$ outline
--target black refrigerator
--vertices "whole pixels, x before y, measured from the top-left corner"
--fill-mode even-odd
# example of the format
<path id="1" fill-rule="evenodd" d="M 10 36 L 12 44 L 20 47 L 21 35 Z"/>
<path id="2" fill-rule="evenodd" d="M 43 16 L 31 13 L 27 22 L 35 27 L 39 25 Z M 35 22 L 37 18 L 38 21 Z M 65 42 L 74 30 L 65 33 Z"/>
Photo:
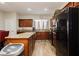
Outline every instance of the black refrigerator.
<path id="1" fill-rule="evenodd" d="M 79 56 L 79 8 L 71 7 L 67 8 L 65 8 L 61 10 L 61 11 L 56 17 L 57 21 L 57 25 L 56 36 L 56 47 L 55 45 L 56 49 L 56 55 L 61 56 Z"/>

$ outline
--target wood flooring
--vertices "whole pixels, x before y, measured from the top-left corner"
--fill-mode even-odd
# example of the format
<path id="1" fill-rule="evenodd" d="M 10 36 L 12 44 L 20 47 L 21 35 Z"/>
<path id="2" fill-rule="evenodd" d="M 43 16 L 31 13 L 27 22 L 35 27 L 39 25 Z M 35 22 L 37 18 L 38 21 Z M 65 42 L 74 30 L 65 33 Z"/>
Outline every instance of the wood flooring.
<path id="1" fill-rule="evenodd" d="M 34 50 L 32 56 L 56 56 L 56 48 L 55 50 L 54 46 L 52 46 L 49 40 L 36 40 Z"/>

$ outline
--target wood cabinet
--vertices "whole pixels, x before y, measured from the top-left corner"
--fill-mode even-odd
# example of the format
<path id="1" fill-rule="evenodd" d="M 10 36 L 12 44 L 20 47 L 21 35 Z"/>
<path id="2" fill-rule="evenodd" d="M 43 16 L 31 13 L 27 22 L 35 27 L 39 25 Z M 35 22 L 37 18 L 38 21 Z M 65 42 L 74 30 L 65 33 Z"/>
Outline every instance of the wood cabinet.
<path id="1" fill-rule="evenodd" d="M 32 27 L 32 21 L 33 23 L 32 19 L 19 19 L 19 27 Z"/>
<path id="2" fill-rule="evenodd" d="M 37 40 L 40 40 L 49 39 L 49 32 L 37 32 L 36 35 Z"/>
<path id="3" fill-rule="evenodd" d="M 26 56 L 32 55 L 35 43 L 35 34 L 33 35 L 29 38 L 6 38 L 6 42 L 7 44 L 10 43 L 23 43 L 24 44 L 24 48 L 23 55 Z"/>
<path id="4" fill-rule="evenodd" d="M 74 2 L 70 2 L 64 7 L 74 7 Z"/>
<path id="5" fill-rule="evenodd" d="M 79 7 L 79 2 L 74 2 L 74 6 L 77 7 Z"/>
<path id="6" fill-rule="evenodd" d="M 33 52 L 35 44 L 35 40 L 36 38 L 35 34 L 30 38 L 29 43 L 30 41 L 29 46 L 29 55 L 31 56 Z"/>
<path id="7" fill-rule="evenodd" d="M 53 32 L 53 45 L 56 46 L 56 32 Z"/>
<path id="8" fill-rule="evenodd" d="M 53 33 L 52 30 L 49 34 L 49 39 L 51 40 L 52 46 L 53 44 Z"/>
<path id="9" fill-rule="evenodd" d="M 21 38 L 7 38 L 7 41 L 5 42 L 10 43 L 23 43 L 24 45 L 24 49 L 23 54 L 24 56 L 28 56 L 29 54 L 29 39 Z"/>
<path id="10" fill-rule="evenodd" d="M 79 2 L 70 2 L 63 8 L 68 7 L 79 7 Z"/>

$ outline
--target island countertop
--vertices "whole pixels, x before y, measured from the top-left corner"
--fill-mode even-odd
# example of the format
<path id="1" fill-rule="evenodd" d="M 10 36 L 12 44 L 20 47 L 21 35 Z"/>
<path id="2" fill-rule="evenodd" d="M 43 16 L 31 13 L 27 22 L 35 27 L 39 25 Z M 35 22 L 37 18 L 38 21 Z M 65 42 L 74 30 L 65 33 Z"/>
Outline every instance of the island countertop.
<path id="1" fill-rule="evenodd" d="M 7 38 L 30 38 L 33 34 L 34 36 L 35 32 L 26 32 L 24 33 L 23 33 L 12 36 L 4 37 Z"/>

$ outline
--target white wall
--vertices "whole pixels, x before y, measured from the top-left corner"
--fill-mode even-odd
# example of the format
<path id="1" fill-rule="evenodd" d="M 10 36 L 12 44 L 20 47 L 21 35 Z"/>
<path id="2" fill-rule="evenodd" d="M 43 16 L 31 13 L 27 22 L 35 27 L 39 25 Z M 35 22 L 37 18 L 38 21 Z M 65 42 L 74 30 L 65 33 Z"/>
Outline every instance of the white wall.
<path id="1" fill-rule="evenodd" d="M 24 15 L 19 15 L 19 18 L 22 19 L 27 19 L 25 18 L 30 19 L 28 18 L 37 19 L 50 19 L 51 17 L 51 15 L 42 15 L 38 14 L 39 15 L 30 14 L 26 15 L 28 14 Z"/>
<path id="2" fill-rule="evenodd" d="M 51 16 L 49 15 L 17 15 L 16 12 L 0 12 L 0 30 L 9 30 L 10 31 L 9 35 L 16 35 L 17 31 L 17 29 L 19 29 L 18 23 L 19 25 L 18 20 L 19 19 L 31 19 L 35 20 L 42 19 L 48 19 L 50 21 Z"/>
<path id="3" fill-rule="evenodd" d="M 6 12 L 4 16 L 5 20 L 5 30 L 9 30 L 10 31 L 9 35 L 16 35 L 17 28 L 16 23 L 17 25 L 16 17 L 16 13 L 14 12 Z"/>
<path id="4" fill-rule="evenodd" d="M 49 20 L 49 29 L 50 27 L 50 17 L 51 19 L 52 15 L 36 15 L 32 14 L 34 15 L 30 14 L 26 15 L 28 14 L 24 15 L 18 15 L 19 17 L 17 18 L 22 19 L 33 19 L 34 20 L 45 19 Z M 20 28 L 22 28 L 18 26 L 18 30 Z M 18 23 L 17 22 L 17 24 L 18 24 Z"/>
<path id="5" fill-rule="evenodd" d="M 3 12 L 0 11 L 0 30 L 4 30 L 5 29 L 4 26 L 5 28 L 4 24 L 5 25 L 3 16 Z"/>

